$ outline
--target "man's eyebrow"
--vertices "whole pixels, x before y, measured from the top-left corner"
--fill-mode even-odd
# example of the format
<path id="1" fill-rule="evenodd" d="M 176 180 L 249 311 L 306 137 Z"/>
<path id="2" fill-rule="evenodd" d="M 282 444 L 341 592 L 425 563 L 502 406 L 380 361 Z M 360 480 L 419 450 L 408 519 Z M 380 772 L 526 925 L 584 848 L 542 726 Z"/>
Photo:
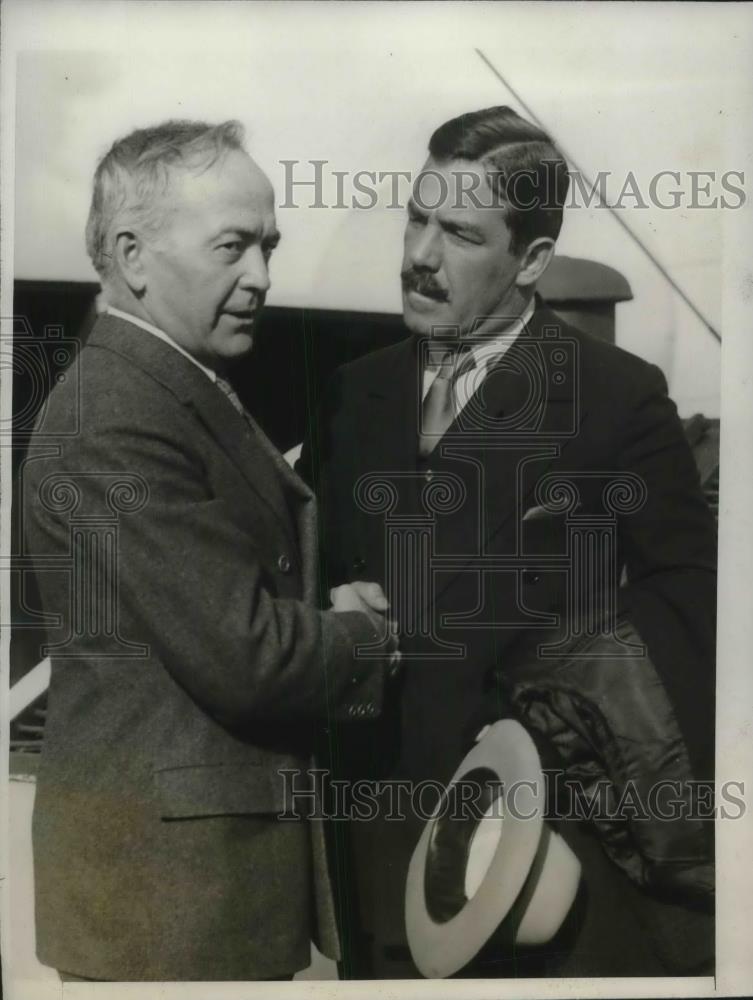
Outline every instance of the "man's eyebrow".
<path id="1" fill-rule="evenodd" d="M 245 239 L 252 239 L 256 237 L 258 231 L 250 230 L 237 226 L 230 225 L 228 226 L 223 226 L 220 230 L 216 231 L 212 237 L 213 240 L 232 235 L 241 237 Z"/>
<path id="2" fill-rule="evenodd" d="M 242 227 L 233 225 L 224 227 L 216 233 L 212 238 L 213 241 L 229 235 L 237 236 L 248 241 L 252 241 L 259 238 L 260 233 L 259 229 L 249 229 Z M 281 238 L 281 233 L 275 229 L 267 237 L 263 237 L 263 243 L 268 244 L 277 245 Z"/>
<path id="3" fill-rule="evenodd" d="M 469 221 L 457 220 L 449 218 L 442 219 L 441 216 L 439 220 L 441 226 L 446 229 L 453 232 L 465 232 L 482 237 L 484 233 L 482 229 Z"/>
<path id="4" fill-rule="evenodd" d="M 426 210 L 420 207 L 413 197 L 410 197 L 408 201 L 407 206 L 408 211 L 423 216 L 427 214 Z"/>

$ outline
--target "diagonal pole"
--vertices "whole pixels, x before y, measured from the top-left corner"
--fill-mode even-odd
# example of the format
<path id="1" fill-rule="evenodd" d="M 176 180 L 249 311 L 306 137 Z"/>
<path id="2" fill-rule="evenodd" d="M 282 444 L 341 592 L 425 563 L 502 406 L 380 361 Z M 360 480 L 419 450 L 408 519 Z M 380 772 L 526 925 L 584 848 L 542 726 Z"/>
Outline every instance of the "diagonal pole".
<path id="1" fill-rule="evenodd" d="M 609 210 L 622 228 L 634 242 L 641 249 L 680 297 L 713 336 L 720 344 L 722 339 L 720 334 L 701 312 L 675 280 L 665 267 L 640 238 L 628 225 L 624 218 L 609 204 L 600 198 L 605 207 Z M 491 62 L 481 49 L 475 48 L 476 53 L 508 91 L 510 92 L 526 113 L 538 126 L 551 135 L 551 131 L 546 127 L 522 98 Z M 592 190 L 596 190 L 595 185 L 572 157 L 567 152 L 558 141 L 557 145 L 565 157 L 585 180 Z"/>

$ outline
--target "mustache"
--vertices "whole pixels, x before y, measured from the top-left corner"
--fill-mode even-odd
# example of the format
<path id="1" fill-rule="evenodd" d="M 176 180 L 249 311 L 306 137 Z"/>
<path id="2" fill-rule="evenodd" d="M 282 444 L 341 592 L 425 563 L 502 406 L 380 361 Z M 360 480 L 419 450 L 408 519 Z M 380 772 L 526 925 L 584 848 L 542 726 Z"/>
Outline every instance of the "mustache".
<path id="1" fill-rule="evenodd" d="M 449 296 L 447 291 L 439 285 L 435 278 L 430 272 L 421 271 L 411 267 L 401 271 L 401 280 L 405 291 L 413 291 L 441 302 L 447 301 Z"/>

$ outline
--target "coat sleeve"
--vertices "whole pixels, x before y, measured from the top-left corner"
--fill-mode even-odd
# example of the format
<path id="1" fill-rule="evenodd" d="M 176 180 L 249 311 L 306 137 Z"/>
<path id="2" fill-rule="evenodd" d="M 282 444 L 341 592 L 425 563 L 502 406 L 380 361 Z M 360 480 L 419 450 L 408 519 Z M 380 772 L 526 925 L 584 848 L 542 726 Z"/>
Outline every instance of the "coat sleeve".
<path id="1" fill-rule="evenodd" d="M 116 567 L 104 569 L 109 584 L 117 588 L 121 632 L 126 640 L 145 643 L 172 676 L 206 712 L 230 728 L 255 720 L 323 717 L 355 705 L 371 706 L 358 714 L 377 714 L 381 702 L 384 659 L 356 659 L 353 647 L 378 641 L 366 614 L 324 612 L 296 600 L 278 596 L 274 566 L 264 565 L 254 539 L 240 527 L 224 499 L 210 495 L 201 452 L 186 445 L 195 429 L 188 414 L 169 427 L 122 421 L 115 414 L 95 430 L 87 430 L 66 452 L 66 458 L 32 463 L 27 496 L 27 532 L 32 553 L 65 554 L 70 547 L 70 516 L 55 511 L 43 482 L 51 474 L 69 478 L 80 495 L 76 516 L 106 512 L 114 473 L 137 474 L 146 492 L 145 503 L 119 515 Z M 62 600 L 49 573 L 41 588 L 53 607 Z M 81 657 L 97 657 L 97 649 L 81 639 Z"/>
<path id="2" fill-rule="evenodd" d="M 621 592 L 621 609 L 629 615 L 652 656 L 676 711 L 697 777 L 706 778 L 713 775 L 713 748 L 716 575 L 716 526 L 702 492 L 695 464 L 673 401 L 668 397 L 666 381 L 659 368 L 649 366 L 647 377 L 638 384 L 633 396 L 632 410 L 625 422 L 626 435 L 619 459 L 619 469 L 638 475 L 645 485 L 645 504 L 634 513 L 625 515 L 620 522 L 620 544 L 627 575 L 626 586 Z"/>

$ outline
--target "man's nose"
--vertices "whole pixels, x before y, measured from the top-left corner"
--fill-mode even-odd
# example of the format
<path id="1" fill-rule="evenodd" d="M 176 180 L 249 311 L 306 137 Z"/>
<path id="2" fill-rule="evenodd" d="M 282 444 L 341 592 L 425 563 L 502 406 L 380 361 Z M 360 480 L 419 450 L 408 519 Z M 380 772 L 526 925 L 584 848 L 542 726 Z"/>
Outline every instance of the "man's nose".
<path id="1" fill-rule="evenodd" d="M 411 263 L 414 267 L 423 268 L 435 272 L 439 269 L 441 263 L 440 242 L 439 233 L 431 226 L 426 225 L 419 233 L 411 235 L 408 240 L 408 253 Z"/>
<path id="2" fill-rule="evenodd" d="M 266 257 L 260 246 L 256 245 L 247 248 L 242 261 L 242 272 L 238 284 L 245 289 L 265 293 L 270 287 L 271 283 L 269 275 L 268 262 Z"/>

